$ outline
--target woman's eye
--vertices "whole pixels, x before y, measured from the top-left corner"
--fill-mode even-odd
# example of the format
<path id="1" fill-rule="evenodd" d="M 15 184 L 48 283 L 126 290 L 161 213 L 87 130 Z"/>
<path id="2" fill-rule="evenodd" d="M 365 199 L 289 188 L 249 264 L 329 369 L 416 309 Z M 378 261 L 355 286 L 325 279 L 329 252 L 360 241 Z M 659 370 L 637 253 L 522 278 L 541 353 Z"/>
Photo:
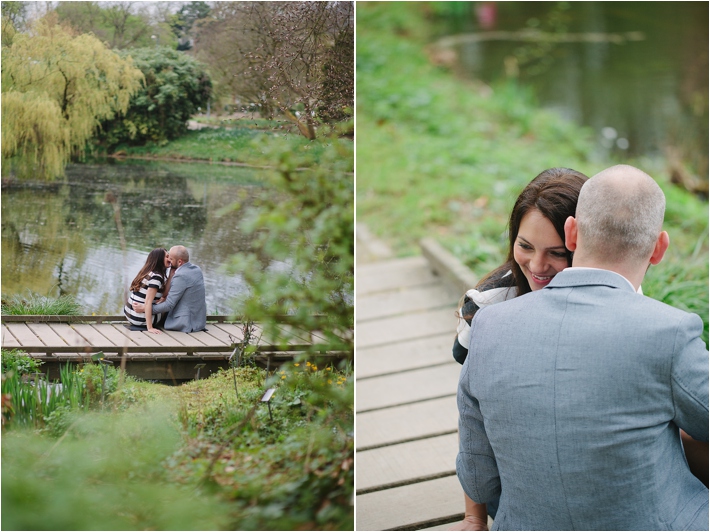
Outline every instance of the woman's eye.
<path id="1" fill-rule="evenodd" d="M 529 245 L 521 242 L 517 244 L 519 245 L 518 246 L 525 250 L 530 250 L 534 249 Z"/>
<path id="2" fill-rule="evenodd" d="M 551 255 L 557 258 L 565 258 L 567 257 L 566 253 L 562 252 L 552 252 Z"/>

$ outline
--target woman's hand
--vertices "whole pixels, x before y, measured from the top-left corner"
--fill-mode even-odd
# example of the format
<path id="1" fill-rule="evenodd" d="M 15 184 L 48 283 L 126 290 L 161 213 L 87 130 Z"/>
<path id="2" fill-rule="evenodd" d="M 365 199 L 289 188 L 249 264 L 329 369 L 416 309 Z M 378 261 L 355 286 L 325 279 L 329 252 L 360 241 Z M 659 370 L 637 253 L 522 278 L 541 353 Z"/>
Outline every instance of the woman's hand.
<path id="1" fill-rule="evenodd" d="M 457 523 L 451 527 L 446 530 L 452 531 L 488 531 L 487 521 L 471 515 L 465 517 L 463 521 Z"/>
<path id="2" fill-rule="evenodd" d="M 156 334 L 162 334 L 162 333 L 159 329 L 153 328 L 152 327 L 147 329 L 149 333 Z"/>

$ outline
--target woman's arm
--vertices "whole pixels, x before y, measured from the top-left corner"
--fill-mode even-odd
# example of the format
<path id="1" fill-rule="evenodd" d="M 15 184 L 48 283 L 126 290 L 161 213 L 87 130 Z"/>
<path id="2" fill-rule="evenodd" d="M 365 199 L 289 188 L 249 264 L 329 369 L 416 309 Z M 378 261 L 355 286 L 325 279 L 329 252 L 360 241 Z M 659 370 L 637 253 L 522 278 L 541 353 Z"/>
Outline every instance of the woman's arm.
<path id="1" fill-rule="evenodd" d="M 145 310 L 146 324 L 148 332 L 155 334 L 161 334 L 161 331 L 153 327 L 152 317 L 152 304 L 155 297 L 157 293 L 157 288 L 152 287 L 147 290 L 145 302 Z"/>
<path id="2" fill-rule="evenodd" d="M 172 268 L 168 277 L 166 281 L 162 296 L 157 302 L 157 303 L 161 303 L 165 301 L 167 298 L 170 288 L 172 278 L 175 272 L 175 268 Z"/>
<path id="3" fill-rule="evenodd" d="M 708 470 L 709 466 L 708 455 L 708 442 L 702 442 L 694 439 L 682 430 L 680 432 L 687 462 L 692 473 L 707 487 L 708 485 Z"/>

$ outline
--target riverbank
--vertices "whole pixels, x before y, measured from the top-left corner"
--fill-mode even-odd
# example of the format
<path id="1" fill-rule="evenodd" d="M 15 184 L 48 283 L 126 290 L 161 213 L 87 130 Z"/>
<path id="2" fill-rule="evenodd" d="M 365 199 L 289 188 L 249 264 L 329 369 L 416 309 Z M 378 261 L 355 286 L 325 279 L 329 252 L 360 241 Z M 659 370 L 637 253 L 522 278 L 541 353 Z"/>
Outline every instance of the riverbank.
<path id="1" fill-rule="evenodd" d="M 294 154 L 310 154 L 317 162 L 328 144 L 334 142 L 353 142 L 346 138 L 321 137 L 310 141 L 293 130 L 292 126 L 284 122 L 272 122 L 261 120 L 252 124 L 240 120 L 230 119 L 223 121 L 216 117 L 209 119 L 200 118 L 200 123 L 207 127 L 188 130 L 184 135 L 176 139 L 162 143 L 149 142 L 142 146 L 118 146 L 105 156 L 112 158 L 125 158 L 182 162 L 205 162 L 257 168 L 268 168 L 254 163 L 263 158 L 258 141 L 271 138 L 288 140 Z M 271 127 L 267 127 L 265 123 L 271 123 Z"/>
<path id="2" fill-rule="evenodd" d="M 699 314 L 705 322 L 705 341 L 708 333 L 708 203 L 673 185 L 666 161 L 661 159 L 605 160 L 595 154 L 593 133 L 539 107 L 530 91 L 514 82 L 491 87 L 479 82 L 462 82 L 426 52 L 431 39 L 425 4 L 373 3 L 358 8 L 357 99 L 357 216 L 399 256 L 416 255 L 420 238 L 434 237 L 480 277 L 502 262 L 505 252 L 505 230 L 510 209 L 519 191 L 540 171 L 555 166 L 568 166 L 591 176 L 606 167 L 623 162 L 641 168 L 656 178 L 667 196 L 665 227 L 671 237 L 671 247 L 662 264 L 650 270 L 644 283 L 644 294 Z"/>

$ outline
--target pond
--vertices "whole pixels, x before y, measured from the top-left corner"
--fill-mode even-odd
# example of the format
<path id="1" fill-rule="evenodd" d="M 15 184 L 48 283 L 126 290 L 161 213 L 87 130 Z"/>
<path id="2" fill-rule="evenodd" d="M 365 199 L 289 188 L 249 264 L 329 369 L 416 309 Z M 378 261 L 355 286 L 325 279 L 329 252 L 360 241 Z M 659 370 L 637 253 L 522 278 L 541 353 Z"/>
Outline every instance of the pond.
<path id="1" fill-rule="evenodd" d="M 191 261 L 201 267 L 205 277 L 208 314 L 228 314 L 234 310 L 233 299 L 248 292 L 240 274 L 227 274 L 223 267 L 234 253 L 251 250 L 251 239 L 238 228 L 245 211 L 265 189 L 259 170 L 215 165 L 182 163 L 169 164 L 139 161 L 123 161 L 114 163 L 69 165 L 64 179 L 53 182 L 5 182 L 2 191 L 2 296 L 28 293 L 28 289 L 39 294 L 54 297 L 64 294 L 75 295 L 86 314 L 122 314 L 124 290 L 143 265 L 150 249 L 181 244 L 188 248 Z M 266 261 L 262 266 L 281 267 Z M 238 202 L 241 209 L 227 208 Z"/>
<path id="2" fill-rule="evenodd" d="M 708 2 L 483 2 L 467 3 L 447 2 L 448 8 L 442 6 L 445 21 L 440 33 L 456 52 L 456 68 L 462 76 L 479 79 L 487 83 L 513 78 L 530 87 L 540 103 L 579 123 L 594 128 L 600 150 L 620 159 L 629 156 L 662 154 L 674 161 L 691 164 L 702 179 L 707 180 L 708 140 Z M 535 31 L 546 34 L 549 40 L 532 38 Z"/>

